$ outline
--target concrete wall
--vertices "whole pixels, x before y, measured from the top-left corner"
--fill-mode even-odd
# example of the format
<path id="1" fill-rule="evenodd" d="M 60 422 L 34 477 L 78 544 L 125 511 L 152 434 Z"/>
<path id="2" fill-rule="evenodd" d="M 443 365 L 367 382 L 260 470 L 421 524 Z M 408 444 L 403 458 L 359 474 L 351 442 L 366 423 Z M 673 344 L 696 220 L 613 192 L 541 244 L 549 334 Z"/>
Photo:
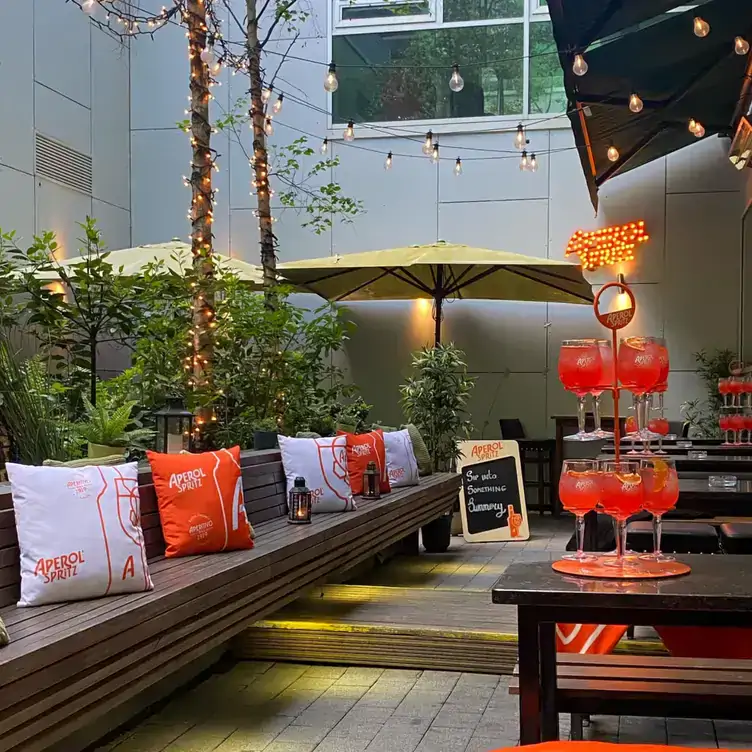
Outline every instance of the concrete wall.
<path id="1" fill-rule="evenodd" d="M 670 418 L 678 418 L 679 404 L 702 393 L 694 371 L 693 352 L 701 348 L 736 347 L 751 330 L 740 322 L 742 291 L 742 214 L 746 196 L 744 180 L 726 159 L 727 142 L 712 138 L 609 182 L 601 192 L 601 210 L 595 218 L 568 127 L 534 131 L 530 135 L 541 165 L 537 174 L 519 173 L 516 158 L 464 162 L 464 175 L 455 178 L 449 160 L 436 167 L 426 160 L 396 158 L 391 173 L 382 170 L 385 152 L 418 153 L 417 145 L 397 138 L 357 139 L 352 147 L 341 141 L 341 131 L 327 132 L 326 116 L 314 109 L 289 101 L 275 123 L 274 143 L 287 143 L 303 133 L 314 134 L 314 146 L 327 134 L 342 164 L 332 172 L 345 194 L 362 200 L 367 211 L 351 224 L 336 223 L 330 232 L 317 236 L 302 228 L 300 216 L 293 210 L 279 211 L 277 229 L 282 261 L 443 240 L 561 259 L 571 232 L 644 218 L 651 238 L 634 263 L 623 269 L 637 296 L 639 312 L 630 332 L 667 336 L 672 368 L 667 402 Z M 573 413 L 574 401 L 560 386 L 556 372 L 558 346 L 563 338 L 600 334 L 591 310 L 580 305 L 458 302 L 448 304 L 443 331 L 464 350 L 478 382 L 471 402 L 478 433 L 496 437 L 499 417 L 519 417 L 532 437 L 552 433 L 551 415 Z M 138 39 L 132 52 L 132 108 L 133 242 L 156 242 L 187 233 L 185 214 L 190 196 L 179 180 L 190 158 L 187 137 L 173 127 L 185 108 L 187 69 L 184 34 L 179 30 L 164 29 L 156 42 Z M 350 373 L 374 406 L 374 417 L 389 423 L 399 421 L 398 387 L 407 373 L 411 350 L 431 340 L 433 328 L 429 307 L 417 302 L 356 304 L 350 310 L 359 327 L 349 348 Z M 217 248 L 257 263 L 257 229 L 249 193 L 250 170 L 241 150 L 221 134 L 215 142 L 222 156 L 216 224 Z M 328 109 L 321 67 L 290 59 L 283 67 L 284 86 L 320 110 Z M 510 149 L 511 134 L 459 132 L 441 135 L 443 154 L 469 156 L 471 148 Z M 315 0 L 317 14 L 306 25 L 292 53 L 305 58 L 327 61 L 325 0 Z M 245 80 L 224 74 L 223 87 L 215 91 L 219 105 L 226 107 L 245 91 Z M 596 285 L 613 277 L 613 271 L 591 277 Z M 284 50 L 287 42 L 279 40 L 273 49 Z M 279 58 L 269 56 L 270 71 Z"/>
<path id="2" fill-rule="evenodd" d="M 1 0 L 0 23 L 4 38 L 0 47 L 0 91 L 3 103 L 0 130 L 0 228 L 13 229 L 30 241 L 33 234 L 49 228 L 57 232 L 63 257 L 77 254 L 77 239 L 82 234 L 76 223 L 90 215 L 97 218 L 110 248 L 127 247 L 130 243 L 129 54 L 119 43 L 100 30 L 75 5 L 57 0 Z M 35 131 L 93 157 L 93 190 L 91 196 L 38 176 L 35 172 Z"/>

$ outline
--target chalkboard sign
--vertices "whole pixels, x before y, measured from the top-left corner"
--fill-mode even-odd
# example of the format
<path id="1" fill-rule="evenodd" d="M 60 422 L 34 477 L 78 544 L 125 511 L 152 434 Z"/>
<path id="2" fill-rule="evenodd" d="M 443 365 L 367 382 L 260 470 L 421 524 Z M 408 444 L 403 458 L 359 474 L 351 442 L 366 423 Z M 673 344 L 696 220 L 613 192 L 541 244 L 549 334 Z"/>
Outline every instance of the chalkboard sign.
<path id="1" fill-rule="evenodd" d="M 471 542 L 483 542 L 513 540 L 527 540 L 529 536 L 528 524 L 518 445 L 515 441 L 469 441 L 460 443 L 462 457 L 458 463 L 458 471 L 461 475 L 460 503 L 464 538 Z"/>

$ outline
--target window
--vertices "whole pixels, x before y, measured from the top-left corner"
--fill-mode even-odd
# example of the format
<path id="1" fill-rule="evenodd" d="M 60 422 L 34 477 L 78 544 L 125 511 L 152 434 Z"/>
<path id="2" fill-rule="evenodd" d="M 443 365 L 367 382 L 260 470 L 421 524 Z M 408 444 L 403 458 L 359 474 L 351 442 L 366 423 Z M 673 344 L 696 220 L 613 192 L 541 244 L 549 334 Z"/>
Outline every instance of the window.
<path id="1" fill-rule="evenodd" d="M 523 118 L 564 112 L 566 105 L 563 78 L 545 0 L 333 0 L 332 58 L 337 65 L 339 87 L 332 99 L 333 122 L 337 124 L 349 121 L 379 123 L 498 117 Z M 459 93 L 452 92 L 448 85 L 453 63 L 458 62 L 466 85 Z"/>

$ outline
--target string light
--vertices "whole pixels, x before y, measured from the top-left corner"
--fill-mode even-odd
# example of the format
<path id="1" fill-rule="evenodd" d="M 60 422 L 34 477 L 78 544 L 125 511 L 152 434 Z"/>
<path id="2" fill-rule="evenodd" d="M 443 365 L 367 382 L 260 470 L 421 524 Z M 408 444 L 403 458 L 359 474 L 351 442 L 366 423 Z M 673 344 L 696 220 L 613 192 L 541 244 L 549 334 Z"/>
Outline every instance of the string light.
<path id="1" fill-rule="evenodd" d="M 529 169 L 528 155 L 526 150 L 523 150 L 521 156 L 519 166 L 519 170 L 525 171 Z"/>
<path id="2" fill-rule="evenodd" d="M 269 115 L 265 119 L 264 131 L 267 136 L 272 136 L 274 132 L 273 124 L 272 119 Z"/>
<path id="3" fill-rule="evenodd" d="M 384 169 L 388 171 L 392 168 L 393 158 L 392 152 L 390 151 L 387 155 L 384 165 Z"/>
<path id="4" fill-rule="evenodd" d="M 347 126 L 343 132 L 343 137 L 345 141 L 351 142 L 355 139 L 354 126 L 353 120 L 349 121 Z"/>
<path id="5" fill-rule="evenodd" d="M 433 149 L 433 134 L 431 130 L 429 130 L 426 135 L 424 143 L 422 147 L 422 152 L 427 156 L 431 156 Z"/>
<path id="6" fill-rule="evenodd" d="M 577 54 L 575 55 L 572 67 L 573 73 L 578 76 L 584 76 L 588 71 L 589 67 L 582 54 Z"/>
<path id="7" fill-rule="evenodd" d="M 694 118 L 690 118 L 688 122 L 688 129 L 690 133 L 694 134 L 697 127 L 697 122 Z"/>
<path id="8" fill-rule="evenodd" d="M 336 72 L 336 64 L 332 61 L 329 66 L 327 74 L 324 81 L 324 89 L 329 93 L 334 93 L 338 88 L 339 84 Z"/>
<path id="9" fill-rule="evenodd" d="M 629 100 L 629 109 L 634 113 L 638 113 L 643 110 L 644 104 L 642 100 L 636 93 L 632 93 Z"/>
<path id="10" fill-rule="evenodd" d="M 736 54 L 742 56 L 747 55 L 750 49 L 750 45 L 747 40 L 740 36 L 736 36 L 734 42 L 734 50 Z"/>
<path id="11" fill-rule="evenodd" d="M 619 152 L 617 148 L 611 143 L 607 151 L 607 158 L 612 162 L 616 162 L 619 158 Z"/>
<path id="12" fill-rule="evenodd" d="M 440 149 L 439 144 L 437 141 L 433 146 L 431 160 L 433 164 L 438 164 L 440 160 Z"/>
<path id="13" fill-rule="evenodd" d="M 200 58 L 207 66 L 211 68 L 215 61 L 215 55 L 213 50 L 213 46 L 211 43 L 207 43 L 207 44 L 201 52 L 200 54 Z"/>
<path id="14" fill-rule="evenodd" d="M 93 13 L 97 5 L 96 0 L 84 0 L 81 6 L 82 10 L 88 15 Z"/>
<path id="15" fill-rule="evenodd" d="M 275 102 L 272 109 L 274 114 L 279 114 L 283 108 L 283 104 L 284 94 L 280 93 L 279 97 Z"/>
<path id="16" fill-rule="evenodd" d="M 457 177 L 461 175 L 463 171 L 462 162 L 460 157 L 457 157 L 454 169 L 454 173 Z"/>
<path id="17" fill-rule="evenodd" d="M 453 66 L 453 71 L 449 83 L 449 87 L 453 92 L 458 93 L 462 91 L 464 87 L 464 80 L 461 75 L 459 65 L 455 63 Z"/>
<path id="18" fill-rule="evenodd" d="M 320 152 L 322 155 L 326 155 L 328 151 L 329 146 L 329 142 L 328 138 L 324 138 L 321 144 L 320 148 Z"/>
<path id="19" fill-rule="evenodd" d="M 523 150 L 526 144 L 528 143 L 523 125 L 520 123 L 517 127 L 515 136 L 514 141 L 515 148 L 519 150 Z"/>
<path id="20" fill-rule="evenodd" d="M 266 104 L 271 97 L 273 90 L 273 86 L 271 85 L 264 88 L 262 91 L 261 97 L 262 103 Z"/>
<path id="21" fill-rule="evenodd" d="M 530 158 L 529 167 L 530 171 L 533 172 L 537 172 L 538 166 L 537 158 L 536 157 L 535 153 L 532 153 Z"/>
<path id="22" fill-rule="evenodd" d="M 710 27 L 709 23 L 699 16 L 695 16 L 693 20 L 693 30 L 695 35 L 700 38 L 704 38 L 708 35 L 710 31 Z"/>
<path id="23" fill-rule="evenodd" d="M 650 240 L 645 230 L 645 223 L 643 220 L 619 226 L 614 226 L 592 231 L 577 230 L 572 236 L 567 246 L 565 255 L 577 254 L 584 269 L 591 271 L 606 265 L 633 261 L 635 257 L 634 253 L 636 246 Z"/>
<path id="24" fill-rule="evenodd" d="M 696 121 L 694 131 L 692 131 L 696 138 L 702 138 L 706 132 L 704 126 L 698 121 Z"/>

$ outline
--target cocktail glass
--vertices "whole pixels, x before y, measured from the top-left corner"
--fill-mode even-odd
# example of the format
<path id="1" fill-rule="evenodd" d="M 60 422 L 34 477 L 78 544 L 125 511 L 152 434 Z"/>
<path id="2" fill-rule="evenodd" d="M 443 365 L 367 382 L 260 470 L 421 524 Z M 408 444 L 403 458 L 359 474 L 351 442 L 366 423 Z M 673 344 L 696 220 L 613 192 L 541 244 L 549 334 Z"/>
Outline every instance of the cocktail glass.
<path id="1" fill-rule="evenodd" d="M 627 454 L 634 455 L 639 455 L 639 452 L 635 448 L 635 442 L 638 436 L 638 429 L 637 420 L 634 415 L 629 415 L 625 420 L 625 435 L 622 440 L 629 440 L 631 443 L 631 447 Z M 633 394 L 633 402 L 635 403 L 631 409 L 636 410 L 636 398 Z"/>
<path id="2" fill-rule="evenodd" d="M 718 384 L 718 393 L 722 396 L 723 402 L 723 407 L 725 408 L 730 406 L 729 402 L 729 398 L 731 394 L 730 379 L 726 378 L 720 378 Z"/>
<path id="3" fill-rule="evenodd" d="M 744 380 L 743 392 L 746 396 L 746 405 L 748 408 L 752 408 L 752 381 L 748 378 Z"/>
<path id="4" fill-rule="evenodd" d="M 674 461 L 666 458 L 648 458 L 642 460 L 640 464 L 640 475 L 642 479 L 644 496 L 643 508 L 653 515 L 653 536 L 654 540 L 653 553 L 642 555 L 641 559 L 656 561 L 672 561 L 676 558 L 661 552 L 662 516 L 675 507 L 679 496 L 679 488 L 678 477 Z"/>
<path id="5" fill-rule="evenodd" d="M 564 460 L 559 485 L 559 498 L 564 508 L 574 514 L 576 518 L 576 530 L 577 550 L 576 554 L 566 554 L 563 558 L 582 562 L 595 560 L 596 557 L 583 551 L 584 533 L 584 515 L 593 510 L 600 500 L 600 475 L 597 460 Z"/>
<path id="6" fill-rule="evenodd" d="M 736 377 L 731 377 L 729 380 L 729 390 L 732 398 L 731 407 L 742 408 L 742 395 L 745 389 L 745 384 L 743 379 Z"/>
<path id="7" fill-rule="evenodd" d="M 602 374 L 601 358 L 597 339 L 579 339 L 577 340 L 566 340 L 562 343 L 559 355 L 558 370 L 560 379 L 565 389 L 576 394 L 578 399 L 578 433 L 563 437 L 569 441 L 589 441 L 601 438 L 585 430 L 585 396 L 600 385 Z"/>
<path id="8" fill-rule="evenodd" d="M 619 373 L 621 384 L 635 395 L 637 399 L 637 416 L 639 437 L 645 444 L 645 451 L 649 451 L 649 440 L 657 437 L 649 432 L 646 427 L 647 421 L 648 400 L 646 396 L 656 384 L 660 383 L 660 376 L 665 367 L 661 362 L 663 354 L 667 364 L 667 352 L 663 353 L 665 347 L 662 339 L 651 337 L 629 337 L 621 340 L 618 356 Z"/>
<path id="9" fill-rule="evenodd" d="M 668 420 L 661 416 L 649 420 L 648 429 L 653 433 L 659 436 L 658 443 L 658 449 L 654 450 L 654 454 L 658 454 L 662 455 L 667 453 L 663 448 L 663 438 L 668 435 L 670 429 Z"/>
<path id="10" fill-rule="evenodd" d="M 633 564 L 625 559 L 626 543 L 626 531 L 627 519 L 642 508 L 644 497 L 642 478 L 639 472 L 640 468 L 639 462 L 633 461 L 616 461 L 609 460 L 601 463 L 601 506 L 605 512 L 615 519 L 616 527 L 616 540 L 617 546 L 615 559 L 604 562 L 604 566 L 613 566 L 622 569 L 633 567 Z"/>
<path id="11" fill-rule="evenodd" d="M 719 425 L 720 429 L 724 432 L 724 439 L 723 446 L 731 446 L 732 444 L 729 434 L 731 430 L 731 415 L 721 415 L 719 418 Z"/>
<path id="12" fill-rule="evenodd" d="M 745 417 L 741 414 L 734 414 L 729 417 L 729 429 L 735 433 L 733 444 L 736 445 L 741 445 L 741 433 L 745 428 Z"/>
<path id="13" fill-rule="evenodd" d="M 614 364 L 613 353 L 610 341 L 605 339 L 598 339 L 597 343 L 601 359 L 601 373 L 599 385 L 590 391 L 593 398 L 593 405 L 594 421 L 595 427 L 592 435 L 598 438 L 610 438 L 614 437 L 614 432 L 605 430 L 601 427 L 601 396 L 603 392 L 611 389 L 614 385 Z"/>
<path id="14" fill-rule="evenodd" d="M 752 415 L 744 415 L 744 426 L 747 433 L 747 439 L 745 443 L 748 445 L 752 444 Z"/>

